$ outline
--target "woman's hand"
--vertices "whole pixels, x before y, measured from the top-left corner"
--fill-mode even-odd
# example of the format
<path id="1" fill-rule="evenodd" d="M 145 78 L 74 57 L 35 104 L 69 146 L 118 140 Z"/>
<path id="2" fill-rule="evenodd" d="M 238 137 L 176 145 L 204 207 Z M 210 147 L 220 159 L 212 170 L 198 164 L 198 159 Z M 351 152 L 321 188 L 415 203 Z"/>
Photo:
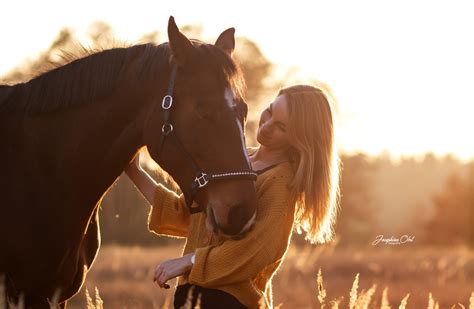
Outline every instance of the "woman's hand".
<path id="1" fill-rule="evenodd" d="M 140 153 L 137 153 L 136 157 L 132 160 L 126 168 L 125 172 L 148 202 L 152 205 L 154 201 L 154 197 L 155 191 L 158 185 L 154 179 L 140 166 Z"/>
<path id="2" fill-rule="evenodd" d="M 168 260 L 163 262 L 156 267 L 153 280 L 155 282 L 162 288 L 169 288 L 167 281 L 176 277 L 183 275 L 187 273 L 191 270 L 193 264 L 191 260 L 193 253 L 190 253 L 180 258 Z"/>

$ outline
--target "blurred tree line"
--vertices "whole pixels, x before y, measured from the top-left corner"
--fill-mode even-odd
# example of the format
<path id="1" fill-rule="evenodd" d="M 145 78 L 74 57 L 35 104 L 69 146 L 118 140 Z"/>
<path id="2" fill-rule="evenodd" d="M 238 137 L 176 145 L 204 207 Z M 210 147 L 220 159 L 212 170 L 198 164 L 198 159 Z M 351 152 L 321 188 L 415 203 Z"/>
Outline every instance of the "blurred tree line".
<path id="1" fill-rule="evenodd" d="M 341 208 L 336 227 L 336 243 L 340 246 L 370 246 L 377 235 L 400 237 L 405 234 L 416 236 L 415 244 L 446 245 L 469 244 L 474 247 L 474 161 L 464 164 L 450 156 L 438 158 L 428 153 L 420 161 L 410 156 L 396 163 L 385 153 L 375 158 L 359 153 L 354 155 L 341 154 L 342 165 L 341 192 Z M 157 237 L 147 231 L 147 218 L 150 206 L 134 187 L 129 179 L 123 174 L 108 191 L 102 202 L 100 216 L 103 244 L 150 245 L 163 245 L 177 240 L 164 237 Z M 274 66 L 263 54 L 256 43 L 244 37 L 237 38 L 235 57 L 240 64 L 247 84 L 246 100 L 249 105 L 249 117 L 246 127 L 247 143 L 256 146 L 255 135 L 260 107 L 273 99 L 279 88 L 286 84 L 289 79 L 278 79 L 273 76 Z M 61 55 L 78 54 L 85 50 L 72 30 L 66 28 L 60 31 L 56 39 L 47 50 L 43 52 L 34 60 L 29 60 L 5 76 L 0 78 L 0 82 L 13 83 L 26 81 L 35 75 L 48 70 L 52 64 L 61 61 Z M 88 35 L 90 49 L 102 49 L 117 46 L 128 46 L 123 42 L 116 41 L 110 26 L 102 22 L 91 24 Z M 159 43 L 166 40 L 166 35 L 159 32 L 144 34 L 140 42 Z M 190 37 L 202 39 L 202 27 L 189 25 L 181 29 Z M 157 166 L 148 160 L 144 167 L 159 181 L 163 182 L 154 171 Z M 295 235 L 293 243 L 300 244 L 305 243 L 300 235 Z"/>
<path id="2" fill-rule="evenodd" d="M 455 245 L 460 245 L 469 244 L 471 248 L 474 248 L 474 161 L 471 161 L 466 167 L 466 175 L 454 172 L 447 177 L 443 190 L 434 195 L 432 199 L 434 206 L 434 215 L 425 224 L 425 238 L 429 243 L 441 246 L 446 244 Z"/>

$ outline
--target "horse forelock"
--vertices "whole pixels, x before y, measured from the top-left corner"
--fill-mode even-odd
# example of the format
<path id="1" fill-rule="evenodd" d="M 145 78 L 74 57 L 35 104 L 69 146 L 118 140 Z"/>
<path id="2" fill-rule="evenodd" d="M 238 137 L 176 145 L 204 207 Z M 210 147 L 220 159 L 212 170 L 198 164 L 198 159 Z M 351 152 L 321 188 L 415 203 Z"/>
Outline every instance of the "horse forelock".
<path id="1" fill-rule="evenodd" d="M 200 51 L 201 57 L 205 57 L 214 69 L 221 77 L 226 85 L 224 91 L 225 104 L 227 104 L 229 109 L 235 117 L 237 126 L 238 127 L 241 139 L 244 140 L 244 126 L 247 113 L 247 106 L 244 100 L 244 96 L 245 84 L 242 72 L 237 62 L 228 54 L 218 47 L 198 41 L 197 42 L 193 41 L 193 43 L 197 48 Z M 245 143 L 243 142 L 243 146 L 245 151 Z"/>
<path id="2" fill-rule="evenodd" d="M 246 88 L 244 79 L 243 74 L 238 63 L 230 56 L 220 48 L 213 45 L 193 40 L 192 42 L 196 47 L 199 52 L 200 57 L 205 57 L 209 62 L 214 69 L 220 73 L 225 82 L 232 90 L 236 98 L 240 99 L 244 98 L 245 86 Z"/>

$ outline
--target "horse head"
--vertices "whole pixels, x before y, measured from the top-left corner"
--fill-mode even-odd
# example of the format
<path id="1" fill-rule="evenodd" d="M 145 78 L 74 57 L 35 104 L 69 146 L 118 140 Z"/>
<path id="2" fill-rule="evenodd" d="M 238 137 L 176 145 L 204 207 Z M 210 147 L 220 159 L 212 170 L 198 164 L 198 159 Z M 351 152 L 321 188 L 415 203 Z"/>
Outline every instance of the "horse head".
<path id="1" fill-rule="evenodd" d="M 154 107 L 149 113 L 144 132 L 144 141 L 153 159 L 172 176 L 182 191 L 189 206 L 195 201 L 206 214 L 208 226 L 214 231 L 224 235 L 233 236 L 243 233 L 252 225 L 256 211 L 255 173 L 251 169 L 246 149 L 243 129 L 247 111 L 247 106 L 242 96 L 243 80 L 242 74 L 238 66 L 231 57 L 235 43 L 233 28 L 224 31 L 213 45 L 190 39 L 181 33 L 171 16 L 168 26 L 170 56 L 169 73 L 166 96 L 155 98 Z"/>

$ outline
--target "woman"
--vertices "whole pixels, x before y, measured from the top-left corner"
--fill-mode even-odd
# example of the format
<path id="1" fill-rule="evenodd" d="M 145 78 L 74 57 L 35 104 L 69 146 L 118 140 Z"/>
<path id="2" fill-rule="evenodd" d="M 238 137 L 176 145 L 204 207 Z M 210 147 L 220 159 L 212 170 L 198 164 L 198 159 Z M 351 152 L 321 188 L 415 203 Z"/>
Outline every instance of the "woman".
<path id="1" fill-rule="evenodd" d="M 158 234 L 187 237 L 187 242 L 182 257 L 166 261 L 158 265 L 155 271 L 154 280 L 160 287 L 167 287 L 167 280 L 179 277 L 175 298 L 175 309 L 185 304 L 188 294 L 192 295 L 193 305 L 200 294 L 201 308 L 258 308 L 262 301 L 268 307 L 272 307 L 271 279 L 283 260 L 294 228 L 304 232 L 307 240 L 313 243 L 323 243 L 331 240 L 339 201 L 339 177 L 340 161 L 335 147 L 332 111 L 326 96 L 320 89 L 306 85 L 299 85 L 282 89 L 274 101 L 261 114 L 257 137 L 260 147 L 248 152 L 253 169 L 259 173 L 256 183 L 258 202 L 256 225 L 241 240 L 225 239 L 211 233 L 205 228 L 205 214 L 189 215 L 182 197 L 156 183 L 140 168 L 138 158 L 125 171 L 153 206 L 149 219 L 149 228 Z"/>

